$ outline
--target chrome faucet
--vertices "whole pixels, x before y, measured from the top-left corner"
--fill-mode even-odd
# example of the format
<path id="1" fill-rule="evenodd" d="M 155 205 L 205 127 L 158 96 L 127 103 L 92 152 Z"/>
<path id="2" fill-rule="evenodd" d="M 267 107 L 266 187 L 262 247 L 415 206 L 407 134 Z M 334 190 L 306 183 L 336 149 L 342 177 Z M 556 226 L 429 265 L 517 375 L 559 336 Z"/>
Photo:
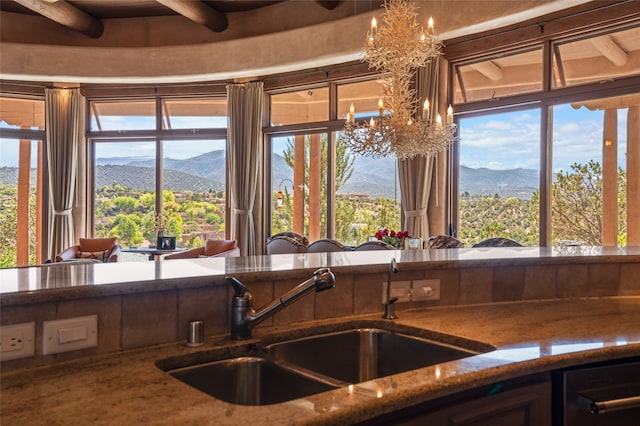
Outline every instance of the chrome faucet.
<path id="1" fill-rule="evenodd" d="M 232 300 L 230 329 L 231 339 L 238 340 L 247 339 L 251 337 L 251 330 L 254 326 L 282 309 L 313 290 L 319 292 L 330 289 L 335 287 L 335 277 L 329 268 L 322 268 L 315 271 L 312 277 L 298 285 L 272 301 L 257 312 L 252 308 L 252 296 L 244 284 L 235 278 L 227 276 L 226 281 L 233 287 L 235 292 Z"/>
<path id="2" fill-rule="evenodd" d="M 394 304 L 398 299 L 397 297 L 391 298 L 391 273 L 397 273 L 398 271 L 396 260 L 395 258 L 392 258 L 389 268 L 388 275 L 388 280 L 387 285 L 385 309 L 382 318 L 390 320 L 397 319 L 397 315 L 395 313 L 395 308 Z"/>

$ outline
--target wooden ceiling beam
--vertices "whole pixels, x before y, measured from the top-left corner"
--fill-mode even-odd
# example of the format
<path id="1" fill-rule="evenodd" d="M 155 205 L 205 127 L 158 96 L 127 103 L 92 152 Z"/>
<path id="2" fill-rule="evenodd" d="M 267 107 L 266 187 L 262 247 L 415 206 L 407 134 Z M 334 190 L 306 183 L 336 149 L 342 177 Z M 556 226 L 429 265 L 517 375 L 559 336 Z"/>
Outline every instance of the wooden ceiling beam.
<path id="1" fill-rule="evenodd" d="M 223 32 L 228 26 L 228 20 L 225 14 L 199 1 L 187 0 L 156 0 L 157 2 L 195 22 L 208 28 L 215 32 Z"/>
<path id="2" fill-rule="evenodd" d="M 486 61 L 484 62 L 470 64 L 470 67 L 474 69 L 482 74 L 486 77 L 493 81 L 499 81 L 503 76 L 503 72 L 501 68 L 496 64 L 492 61 Z"/>
<path id="3" fill-rule="evenodd" d="M 324 1 L 320 0 L 316 0 L 316 4 L 317 3 L 321 6 L 327 10 L 332 10 L 336 8 L 339 4 L 341 0 L 330 0 Z"/>
<path id="4" fill-rule="evenodd" d="M 623 66 L 628 60 L 628 55 L 615 41 L 610 35 L 602 35 L 604 36 L 597 37 L 590 40 L 591 44 L 604 56 L 611 62 L 617 66 Z"/>
<path id="5" fill-rule="evenodd" d="M 103 34 L 104 28 L 101 21 L 81 10 L 63 0 L 52 1 L 38 0 L 15 0 L 15 2 L 51 20 L 94 39 L 98 38 Z"/>

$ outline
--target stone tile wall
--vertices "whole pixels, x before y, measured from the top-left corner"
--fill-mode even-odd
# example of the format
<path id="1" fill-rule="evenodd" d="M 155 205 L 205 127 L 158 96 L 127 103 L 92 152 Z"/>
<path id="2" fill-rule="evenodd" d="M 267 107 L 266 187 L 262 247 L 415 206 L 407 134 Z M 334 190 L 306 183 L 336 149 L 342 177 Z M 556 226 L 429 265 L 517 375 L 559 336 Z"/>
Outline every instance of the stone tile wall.
<path id="1" fill-rule="evenodd" d="M 4 307 L 0 313 L 0 322 L 5 325 L 36 321 L 36 357 L 3 362 L 2 369 L 7 370 L 59 362 L 95 354 L 106 353 L 177 341 L 186 340 L 189 321 L 198 319 L 204 322 L 206 335 L 224 334 L 228 330 L 232 290 L 219 285 L 192 289 L 184 289 Z M 533 265 L 402 271 L 392 277 L 394 281 L 441 279 L 441 297 L 439 301 L 397 304 L 397 310 L 419 307 L 461 305 L 527 300 L 585 298 L 615 296 L 640 296 L 640 263 L 593 263 L 587 264 Z M 362 273 L 358 274 L 337 274 L 335 289 L 309 294 L 258 325 L 260 327 L 378 312 L 382 313 L 382 287 L 387 275 Z M 89 315 L 98 314 L 98 347 L 53 355 L 42 356 L 43 321 Z M 246 282 L 252 294 L 255 307 L 261 307 L 300 282 L 292 280 Z"/>

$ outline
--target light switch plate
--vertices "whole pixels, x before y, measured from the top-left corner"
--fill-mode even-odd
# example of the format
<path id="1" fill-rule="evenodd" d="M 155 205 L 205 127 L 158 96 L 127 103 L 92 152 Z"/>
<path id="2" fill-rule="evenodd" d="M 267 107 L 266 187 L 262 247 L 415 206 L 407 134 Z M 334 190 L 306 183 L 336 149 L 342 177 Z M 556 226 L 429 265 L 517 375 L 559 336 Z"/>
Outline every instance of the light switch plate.
<path id="1" fill-rule="evenodd" d="M 0 361 L 4 361 L 28 357 L 35 356 L 35 322 L 24 323 L 4 326 L 0 327 Z"/>
<path id="2" fill-rule="evenodd" d="M 93 347 L 97 346 L 98 329 L 97 328 L 97 315 L 89 315 L 91 316 L 78 317 L 60 320 L 46 321 L 43 324 L 44 331 L 43 346 L 43 354 L 45 355 L 71 351 Z"/>

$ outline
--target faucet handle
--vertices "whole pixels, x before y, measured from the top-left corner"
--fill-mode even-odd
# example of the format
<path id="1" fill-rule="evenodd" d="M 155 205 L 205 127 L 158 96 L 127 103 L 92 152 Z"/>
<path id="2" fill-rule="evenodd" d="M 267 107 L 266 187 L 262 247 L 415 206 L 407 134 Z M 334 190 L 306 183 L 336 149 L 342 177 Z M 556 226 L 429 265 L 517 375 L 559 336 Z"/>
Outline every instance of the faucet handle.
<path id="1" fill-rule="evenodd" d="M 233 277 L 226 277 L 226 279 L 227 283 L 231 285 L 234 289 L 235 293 L 234 294 L 235 297 L 244 297 L 248 290 L 246 286 L 241 282 L 237 279 Z"/>

